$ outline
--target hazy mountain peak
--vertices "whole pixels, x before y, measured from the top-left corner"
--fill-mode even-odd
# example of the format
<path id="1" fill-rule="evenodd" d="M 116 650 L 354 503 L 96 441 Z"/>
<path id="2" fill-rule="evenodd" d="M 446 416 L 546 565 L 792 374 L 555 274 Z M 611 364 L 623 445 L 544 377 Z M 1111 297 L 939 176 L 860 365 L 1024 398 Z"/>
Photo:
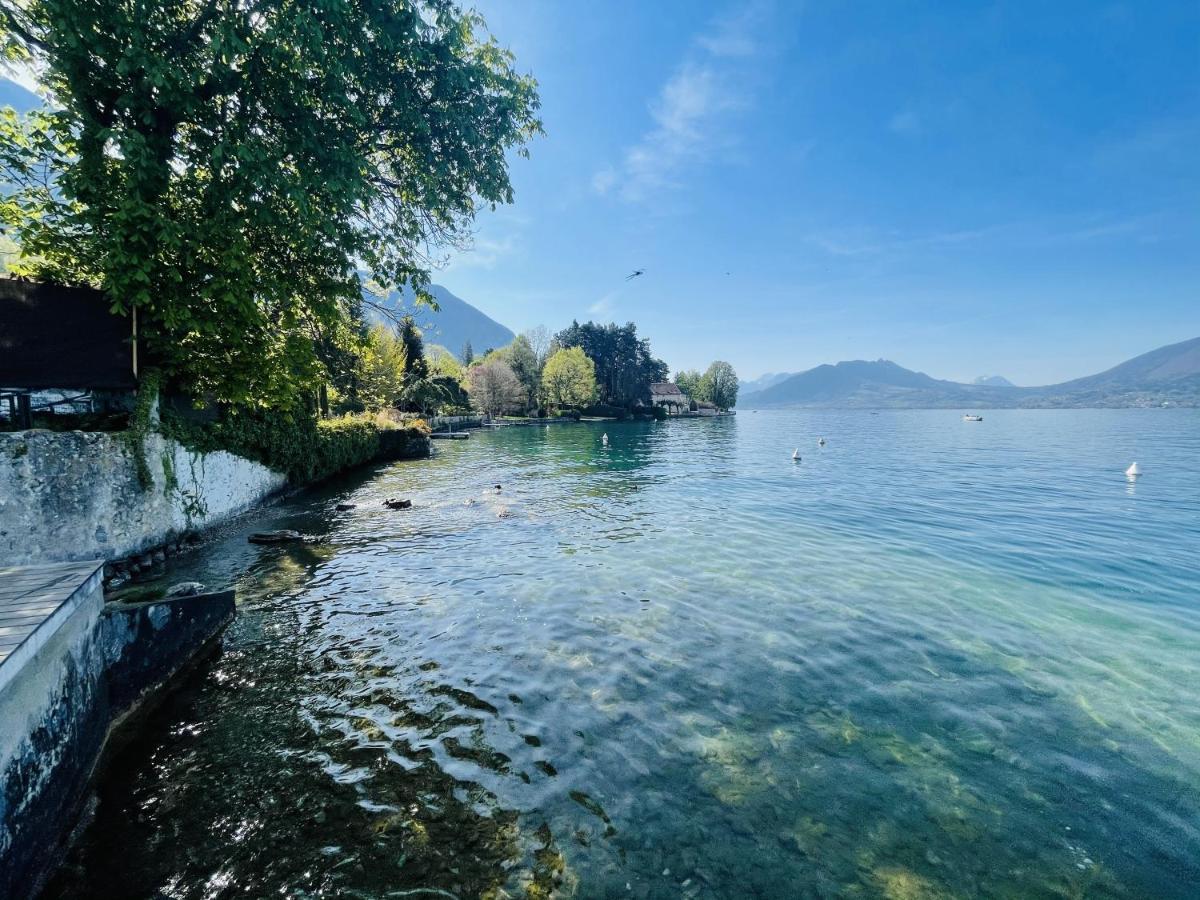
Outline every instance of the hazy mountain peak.
<path id="1" fill-rule="evenodd" d="M 740 405 L 747 408 L 782 406 L 934 408 L 1151 406 L 1168 405 L 1200 406 L 1200 337 L 1148 352 L 1096 375 L 1044 387 L 1016 387 L 1001 376 L 985 376 L 968 385 L 939 379 L 906 369 L 889 360 L 856 360 L 822 365 L 791 376 L 765 389 L 746 393 L 740 399 Z"/>
<path id="2" fill-rule="evenodd" d="M 746 392 L 760 391 L 773 386 L 778 383 L 790 377 L 792 373 L 783 372 L 781 373 L 772 373 L 768 372 L 755 379 L 739 381 L 739 387 L 741 391 Z"/>
<path id="3" fill-rule="evenodd" d="M 436 312 L 426 306 L 416 306 L 414 292 L 407 286 L 403 292 L 393 291 L 385 298 L 369 297 L 372 301 L 399 314 L 411 312 L 422 330 L 427 344 L 440 344 L 458 357 L 469 340 L 476 355 L 481 356 L 487 349 L 497 349 L 510 343 L 515 337 L 513 332 L 441 285 L 432 284 L 426 290 L 440 306 Z M 368 308 L 365 313 L 370 321 L 382 321 L 386 318 L 376 310 Z"/>
<path id="4" fill-rule="evenodd" d="M 1003 376 L 999 375 L 982 375 L 975 378 L 971 384 L 979 385 L 1003 387 L 1014 387 L 1015 385 L 1009 380 Z"/>

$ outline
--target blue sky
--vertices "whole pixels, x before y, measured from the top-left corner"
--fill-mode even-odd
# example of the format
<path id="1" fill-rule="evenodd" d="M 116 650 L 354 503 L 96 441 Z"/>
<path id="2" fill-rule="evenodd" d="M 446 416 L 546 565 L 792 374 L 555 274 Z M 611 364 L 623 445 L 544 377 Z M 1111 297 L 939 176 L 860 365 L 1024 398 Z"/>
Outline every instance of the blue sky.
<path id="1" fill-rule="evenodd" d="M 481 217 L 474 251 L 457 256 L 434 279 L 516 330 L 542 323 L 555 330 L 573 319 L 635 320 L 658 354 L 678 369 L 727 358 L 744 377 L 853 358 L 888 358 L 939 377 L 962 379 L 998 372 L 1021 384 L 1047 383 L 1094 372 L 1160 345 L 1200 335 L 1200 3 L 749 2 L 486 0 L 477 4 L 495 34 L 540 81 L 546 136 L 533 144 L 531 160 L 513 160 L 516 204 Z M 627 283 L 623 277 L 637 267 L 647 275 Z"/>

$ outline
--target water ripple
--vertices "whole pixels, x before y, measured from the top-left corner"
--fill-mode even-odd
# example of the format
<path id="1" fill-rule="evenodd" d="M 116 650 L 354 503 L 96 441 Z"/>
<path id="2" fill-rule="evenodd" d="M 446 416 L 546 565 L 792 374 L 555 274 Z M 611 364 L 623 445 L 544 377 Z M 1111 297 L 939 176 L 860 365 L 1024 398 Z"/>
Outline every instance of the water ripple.
<path id="1" fill-rule="evenodd" d="M 745 413 L 732 420 L 502 430 L 439 446 L 438 457 L 330 485 L 235 529 L 198 559 L 177 561 L 171 579 L 236 580 L 243 608 L 222 656 L 200 684 L 174 702 L 106 786 L 98 823 L 55 890 L 62 896 L 100 896 L 111 883 L 136 896 L 359 895 L 418 889 L 467 896 L 770 897 L 788 895 L 934 896 L 1189 896 L 1200 875 L 1200 621 L 1198 548 L 1200 419 L 1193 411 L 997 411 L 970 427 L 948 412 Z M 243 533 L 251 527 L 295 527 L 319 536 L 311 548 L 246 548 Z M 1120 472 L 1136 457 L 1148 474 L 1132 484 Z M 412 510 L 386 510 L 383 498 L 411 497 Z"/>

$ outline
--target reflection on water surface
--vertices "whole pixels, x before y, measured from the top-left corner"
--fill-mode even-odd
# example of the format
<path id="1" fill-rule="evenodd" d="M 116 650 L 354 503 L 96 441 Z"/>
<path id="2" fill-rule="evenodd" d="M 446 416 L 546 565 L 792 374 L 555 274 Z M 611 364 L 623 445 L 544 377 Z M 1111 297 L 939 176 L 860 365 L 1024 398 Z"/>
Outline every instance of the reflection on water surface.
<path id="1" fill-rule="evenodd" d="M 735 420 L 509 429 L 441 445 L 436 460 L 385 467 L 271 510 L 168 572 L 167 580 L 236 581 L 242 608 L 221 656 L 163 712 L 105 781 L 97 822 L 51 893 L 61 896 L 449 896 L 712 897 L 1189 896 L 1200 875 L 1200 731 L 1196 535 L 1200 498 L 1200 419 L 1191 411 L 994 412 L 970 428 L 953 412 L 814 412 L 742 414 Z M 245 531 L 288 526 L 322 536 L 313 547 L 258 547 L 245 544 Z M 1132 491 L 1120 472 L 1135 457 L 1148 471 Z M 410 511 L 383 509 L 389 496 L 413 497 Z"/>

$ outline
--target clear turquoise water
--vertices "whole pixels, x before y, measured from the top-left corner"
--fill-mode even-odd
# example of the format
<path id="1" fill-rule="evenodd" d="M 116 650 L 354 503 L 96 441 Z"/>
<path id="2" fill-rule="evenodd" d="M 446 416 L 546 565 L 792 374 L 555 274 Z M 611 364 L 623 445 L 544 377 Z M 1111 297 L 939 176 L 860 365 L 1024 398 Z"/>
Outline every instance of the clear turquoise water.
<path id="1" fill-rule="evenodd" d="M 221 656 L 156 719 L 105 780 L 98 820 L 52 892 L 62 896 L 230 896 L 929 897 L 1190 897 L 1200 882 L 1200 414 L 1192 410 L 1132 411 L 993 411 L 973 425 L 951 412 L 746 412 L 728 420 L 513 428 L 438 445 L 435 460 L 394 465 L 321 490 L 244 523 L 164 576 L 238 584 L 241 608 Z M 291 526 L 320 536 L 312 547 L 247 546 L 246 531 Z M 415 509 L 396 513 L 380 506 L 384 497 L 411 496 Z M 1147 473 L 1134 484 L 1121 471 L 1136 458 Z"/>

